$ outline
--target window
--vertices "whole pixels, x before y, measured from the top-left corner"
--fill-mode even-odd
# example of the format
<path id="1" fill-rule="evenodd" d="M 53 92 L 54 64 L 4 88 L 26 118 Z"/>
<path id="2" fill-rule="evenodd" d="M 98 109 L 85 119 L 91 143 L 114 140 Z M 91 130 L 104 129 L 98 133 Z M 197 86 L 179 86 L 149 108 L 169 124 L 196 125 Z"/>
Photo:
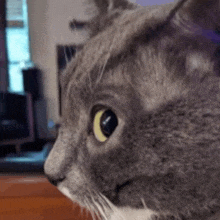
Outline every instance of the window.
<path id="1" fill-rule="evenodd" d="M 31 64 L 30 50 L 29 45 L 29 38 L 28 21 L 27 0 L 7 0 L 6 7 L 6 18 L 7 22 L 6 33 L 6 39 L 8 58 L 9 87 L 8 90 L 12 92 L 24 92 L 22 69 L 23 67 Z"/>

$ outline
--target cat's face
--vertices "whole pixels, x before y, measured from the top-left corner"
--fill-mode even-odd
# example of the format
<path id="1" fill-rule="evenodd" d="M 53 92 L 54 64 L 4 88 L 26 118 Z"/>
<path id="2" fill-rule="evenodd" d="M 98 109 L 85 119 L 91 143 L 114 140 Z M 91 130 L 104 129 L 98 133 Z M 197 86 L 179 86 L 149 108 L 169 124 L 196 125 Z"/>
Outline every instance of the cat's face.
<path id="1" fill-rule="evenodd" d="M 104 219 L 151 219 L 155 216 L 173 216 L 186 219 L 207 219 L 220 205 L 220 81 L 218 75 L 219 62 L 217 54 L 219 37 L 215 32 L 220 25 L 220 1 L 214 0 L 201 1 L 191 0 L 177 4 L 172 4 L 148 8 L 137 7 L 125 1 L 94 1 L 95 5 L 99 7 L 100 13 L 90 25 L 92 38 L 84 45 L 82 50 L 67 68 L 62 79 L 63 91 L 63 112 L 62 123 L 57 140 L 45 164 L 45 171 L 51 181 L 68 197 L 89 209 L 99 212 Z"/>

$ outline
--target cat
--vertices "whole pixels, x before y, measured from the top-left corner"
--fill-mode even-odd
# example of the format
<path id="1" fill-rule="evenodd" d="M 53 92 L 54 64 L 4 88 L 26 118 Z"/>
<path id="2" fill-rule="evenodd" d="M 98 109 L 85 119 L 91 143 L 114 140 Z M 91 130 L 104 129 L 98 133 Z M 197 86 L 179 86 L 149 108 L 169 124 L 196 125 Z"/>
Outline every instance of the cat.
<path id="1" fill-rule="evenodd" d="M 52 184 L 56 185 L 62 193 L 104 220 L 174 220 L 203 220 L 220 219 L 220 85 L 219 70 L 220 58 L 219 54 L 220 38 L 219 34 L 220 26 L 220 0 L 184 0 L 167 4 L 143 7 L 126 0 L 88 0 L 89 7 L 93 9 L 94 15 L 84 28 L 89 32 L 89 38 L 77 55 L 68 65 L 62 76 L 61 81 L 63 93 L 63 107 L 62 122 L 56 142 L 45 164 L 45 173 Z"/>

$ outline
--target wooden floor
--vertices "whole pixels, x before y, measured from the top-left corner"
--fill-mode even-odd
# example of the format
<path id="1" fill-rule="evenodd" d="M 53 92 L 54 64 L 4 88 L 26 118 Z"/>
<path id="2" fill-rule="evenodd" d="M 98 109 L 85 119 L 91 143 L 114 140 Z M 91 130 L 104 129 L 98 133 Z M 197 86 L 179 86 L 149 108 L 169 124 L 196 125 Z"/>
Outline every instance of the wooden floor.
<path id="1" fill-rule="evenodd" d="M 50 184 L 44 176 L 0 176 L 0 220 L 92 220 L 91 216 L 86 214 L 85 210 L 83 215 L 81 214 L 81 210 L 79 206 L 74 204 L 68 199 L 61 194 L 56 188 Z"/>

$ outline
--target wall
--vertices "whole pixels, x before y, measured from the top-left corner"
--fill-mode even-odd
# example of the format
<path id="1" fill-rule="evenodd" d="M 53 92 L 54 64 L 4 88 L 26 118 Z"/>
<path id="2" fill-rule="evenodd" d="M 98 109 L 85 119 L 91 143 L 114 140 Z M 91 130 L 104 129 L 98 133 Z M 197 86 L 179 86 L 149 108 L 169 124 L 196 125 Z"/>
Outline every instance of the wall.
<path id="1" fill-rule="evenodd" d="M 69 28 L 69 21 L 73 19 L 73 15 L 76 15 L 81 18 L 88 18 L 82 12 L 81 3 L 75 4 L 74 0 L 66 0 L 62 1 L 58 0 L 27 0 L 29 13 L 30 43 L 33 62 L 42 70 L 42 91 L 44 98 L 36 103 L 37 115 L 37 125 L 39 134 L 41 138 L 50 137 L 54 135 L 53 129 L 48 131 L 48 122 L 52 120 L 56 123 L 59 121 L 59 113 L 58 90 L 57 68 L 56 57 L 56 44 L 80 44 L 85 40 L 87 35 L 84 31 L 74 32 L 76 33 L 71 32 Z"/>

